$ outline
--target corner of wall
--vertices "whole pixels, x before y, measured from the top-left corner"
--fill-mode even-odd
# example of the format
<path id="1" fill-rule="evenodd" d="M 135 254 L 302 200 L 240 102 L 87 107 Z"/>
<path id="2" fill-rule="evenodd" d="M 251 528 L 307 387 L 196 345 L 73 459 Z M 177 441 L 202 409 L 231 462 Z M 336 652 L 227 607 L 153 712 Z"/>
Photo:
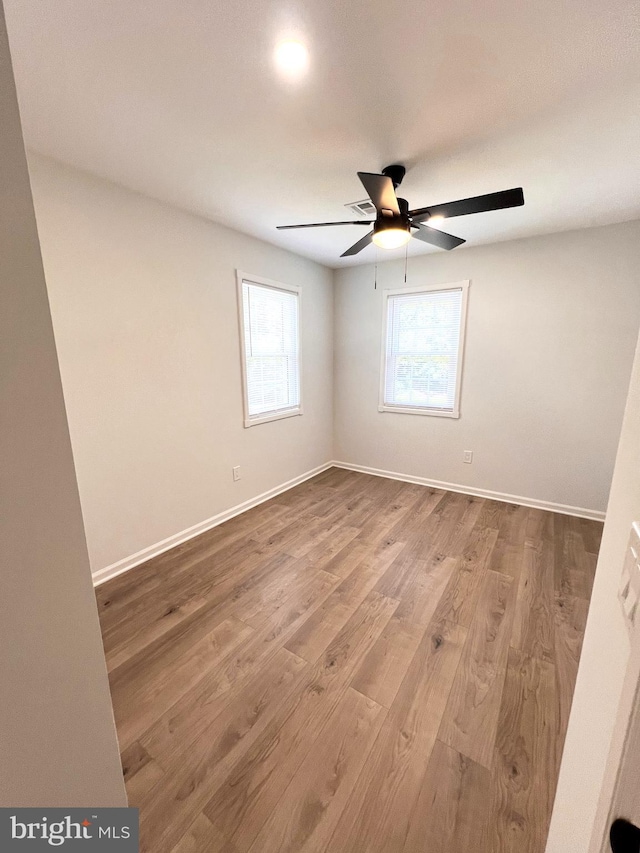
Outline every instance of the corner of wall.
<path id="1" fill-rule="evenodd" d="M 332 410 L 331 460 L 338 458 L 337 435 L 337 396 L 336 392 L 337 386 L 337 365 L 336 350 L 337 334 L 336 336 L 338 303 L 337 297 L 338 279 L 339 270 L 335 268 L 331 270 L 332 282 L 332 302 L 333 306 L 332 317 Z"/>

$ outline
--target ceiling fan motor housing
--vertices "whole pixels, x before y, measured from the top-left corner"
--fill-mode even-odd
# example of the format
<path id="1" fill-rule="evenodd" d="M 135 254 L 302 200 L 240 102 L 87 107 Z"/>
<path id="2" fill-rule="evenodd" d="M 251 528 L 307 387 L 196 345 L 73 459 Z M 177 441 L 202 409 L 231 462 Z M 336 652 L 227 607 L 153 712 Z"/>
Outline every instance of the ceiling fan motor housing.
<path id="1" fill-rule="evenodd" d="M 374 225 L 374 232 L 378 232 L 390 229 L 400 229 L 409 231 L 410 227 L 409 210 L 408 203 L 405 199 L 399 198 L 397 200 L 400 213 L 396 214 L 391 211 L 383 210 L 379 212 Z"/>

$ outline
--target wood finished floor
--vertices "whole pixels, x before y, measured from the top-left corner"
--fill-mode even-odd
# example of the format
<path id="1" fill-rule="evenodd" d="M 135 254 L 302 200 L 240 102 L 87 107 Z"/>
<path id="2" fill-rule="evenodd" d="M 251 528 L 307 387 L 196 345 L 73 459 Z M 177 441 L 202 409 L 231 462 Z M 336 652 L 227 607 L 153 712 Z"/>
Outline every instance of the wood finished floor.
<path id="1" fill-rule="evenodd" d="M 142 853 L 258 853 L 328 851 L 337 853 L 543 853 L 602 528 L 599 523 L 336 469 L 331 470 L 97 588 L 97 596 L 130 805 L 140 807 Z"/>

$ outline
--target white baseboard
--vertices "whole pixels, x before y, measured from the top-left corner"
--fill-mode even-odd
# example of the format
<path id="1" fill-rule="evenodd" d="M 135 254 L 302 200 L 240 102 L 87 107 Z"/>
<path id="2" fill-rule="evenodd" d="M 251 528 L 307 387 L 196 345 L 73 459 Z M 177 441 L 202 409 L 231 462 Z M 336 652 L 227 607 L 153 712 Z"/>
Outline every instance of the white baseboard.
<path id="1" fill-rule="evenodd" d="M 98 586 L 107 581 L 131 569 L 220 524 L 296 486 L 333 466 L 333 462 L 328 462 L 274 488 L 218 514 L 187 529 L 173 535 L 128 557 L 95 572 L 92 576 L 94 586 Z"/>
<path id="2" fill-rule="evenodd" d="M 202 533 L 290 489 L 328 469 L 334 467 L 436 488 L 530 507 L 604 522 L 605 516 L 604 512 L 534 499 L 399 473 L 338 461 L 330 461 L 274 488 L 165 539 L 134 554 L 95 572 L 92 577 L 95 587 Z"/>
<path id="3" fill-rule="evenodd" d="M 492 499 L 496 500 L 588 519 L 600 521 L 605 521 L 605 512 L 545 501 L 462 485 L 409 475 L 334 460 L 331 464 L 336 467 L 386 478 L 423 485 L 454 492 Z"/>

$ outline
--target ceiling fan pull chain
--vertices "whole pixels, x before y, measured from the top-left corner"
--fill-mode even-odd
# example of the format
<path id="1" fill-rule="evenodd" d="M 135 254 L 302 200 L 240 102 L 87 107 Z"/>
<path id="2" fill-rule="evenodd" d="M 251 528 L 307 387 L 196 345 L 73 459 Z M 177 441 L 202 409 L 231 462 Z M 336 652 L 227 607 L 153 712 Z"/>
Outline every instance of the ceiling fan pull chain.
<path id="1" fill-rule="evenodd" d="M 408 242 L 405 246 L 405 256 L 404 277 L 404 282 L 406 286 L 407 280 L 407 276 L 408 254 Z"/>

